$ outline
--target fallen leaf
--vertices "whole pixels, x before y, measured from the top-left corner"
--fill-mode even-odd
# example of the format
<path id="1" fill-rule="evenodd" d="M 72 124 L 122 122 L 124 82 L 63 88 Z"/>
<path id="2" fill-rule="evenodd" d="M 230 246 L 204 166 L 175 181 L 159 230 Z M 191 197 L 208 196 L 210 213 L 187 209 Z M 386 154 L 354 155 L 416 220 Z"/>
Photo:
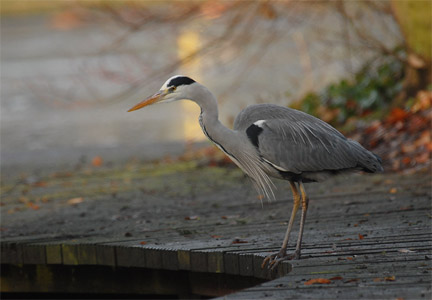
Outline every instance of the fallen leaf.
<path id="1" fill-rule="evenodd" d="M 430 154 L 427 152 L 423 152 L 425 153 L 422 153 L 415 158 L 416 162 L 421 164 L 427 162 L 430 158 Z"/>
<path id="2" fill-rule="evenodd" d="M 409 113 L 404 110 L 400 108 L 393 108 L 388 117 L 386 121 L 389 123 L 396 123 L 405 120 L 409 115 Z"/>
<path id="3" fill-rule="evenodd" d="M 383 278 L 386 280 L 384 281 L 395 281 L 395 276 L 391 276 Z"/>
<path id="4" fill-rule="evenodd" d="M 18 198 L 18 201 L 22 203 L 28 203 L 30 201 L 28 197 L 22 196 Z"/>
<path id="5" fill-rule="evenodd" d="M 347 260 L 354 260 L 354 258 L 352 257 L 346 257 Z"/>
<path id="6" fill-rule="evenodd" d="M 220 238 L 223 236 L 219 235 L 211 235 L 212 238 Z"/>
<path id="7" fill-rule="evenodd" d="M 401 206 L 400 210 L 403 211 L 413 210 L 413 206 L 411 205 L 408 206 L 402 207 Z"/>
<path id="8" fill-rule="evenodd" d="M 382 280 L 382 278 L 374 278 L 373 281 L 376 282 L 381 282 Z"/>
<path id="9" fill-rule="evenodd" d="M 380 121 L 373 121 L 369 127 L 364 130 L 366 131 L 364 131 L 366 135 L 370 135 L 379 129 L 382 125 Z"/>
<path id="10" fill-rule="evenodd" d="M 97 156 L 92 159 L 92 164 L 94 167 L 98 167 L 102 166 L 103 162 L 103 159 L 99 156 Z"/>
<path id="11" fill-rule="evenodd" d="M 414 253 L 417 251 L 413 251 L 408 249 L 402 249 L 398 250 L 398 252 L 403 253 Z"/>
<path id="12" fill-rule="evenodd" d="M 83 200 L 84 202 L 83 197 L 78 197 L 70 199 L 67 202 L 67 204 L 72 205 L 76 205 L 83 202 Z"/>
<path id="13" fill-rule="evenodd" d="M 397 188 L 391 188 L 389 191 L 389 193 L 393 194 L 397 193 Z"/>
<path id="14" fill-rule="evenodd" d="M 248 243 L 248 241 L 239 239 L 234 239 L 232 242 L 232 244 L 239 244 Z"/>
<path id="15" fill-rule="evenodd" d="M 416 145 L 412 144 L 403 144 L 401 147 L 401 149 L 403 153 L 407 153 L 414 152 L 416 149 L 417 148 Z"/>
<path id="16" fill-rule="evenodd" d="M 199 220 L 199 217 L 197 216 L 189 216 L 185 217 L 185 220 Z"/>
<path id="17" fill-rule="evenodd" d="M 330 284 L 331 282 L 331 280 L 323 278 L 314 278 L 316 279 L 311 279 L 305 282 L 304 285 L 321 284 Z"/>
<path id="18" fill-rule="evenodd" d="M 34 210 L 39 210 L 40 208 L 40 206 L 35 204 L 32 202 L 28 202 L 27 205 L 28 207 Z"/>
<path id="19" fill-rule="evenodd" d="M 350 279 L 344 282 L 344 283 L 348 283 L 360 281 L 359 280 L 358 278 L 352 278 L 354 279 Z"/>
<path id="20" fill-rule="evenodd" d="M 414 142 L 414 146 L 418 147 L 426 144 L 431 142 L 431 135 L 429 130 L 424 130 L 426 131 L 423 131 L 419 138 Z"/>
<path id="21" fill-rule="evenodd" d="M 364 236 L 360 234 L 358 234 L 359 240 L 363 240 L 364 238 Z"/>
<path id="22" fill-rule="evenodd" d="M 336 276 L 331 278 L 329 279 L 333 281 L 336 280 L 343 280 L 343 277 L 339 276 Z"/>
<path id="23" fill-rule="evenodd" d="M 148 243 L 145 241 L 141 241 L 140 244 L 142 245 L 146 245 Z"/>
<path id="24" fill-rule="evenodd" d="M 38 181 L 32 184 L 34 187 L 46 187 L 48 185 L 47 182 L 43 181 Z"/>

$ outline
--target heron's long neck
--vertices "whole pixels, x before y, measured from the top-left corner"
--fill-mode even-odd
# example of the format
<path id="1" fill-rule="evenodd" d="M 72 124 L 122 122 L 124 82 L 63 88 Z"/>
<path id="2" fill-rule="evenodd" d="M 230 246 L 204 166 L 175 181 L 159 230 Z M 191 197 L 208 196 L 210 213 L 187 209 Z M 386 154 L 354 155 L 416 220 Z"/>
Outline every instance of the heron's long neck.
<path id="1" fill-rule="evenodd" d="M 226 152 L 230 150 L 224 149 L 230 146 L 232 141 L 235 141 L 236 132 L 226 127 L 219 121 L 218 116 L 218 110 L 217 101 L 213 94 L 209 90 L 202 85 L 199 94 L 195 98 L 194 96 L 194 100 L 201 108 L 201 113 L 199 119 L 200 124 L 205 135 L 213 142 Z"/>

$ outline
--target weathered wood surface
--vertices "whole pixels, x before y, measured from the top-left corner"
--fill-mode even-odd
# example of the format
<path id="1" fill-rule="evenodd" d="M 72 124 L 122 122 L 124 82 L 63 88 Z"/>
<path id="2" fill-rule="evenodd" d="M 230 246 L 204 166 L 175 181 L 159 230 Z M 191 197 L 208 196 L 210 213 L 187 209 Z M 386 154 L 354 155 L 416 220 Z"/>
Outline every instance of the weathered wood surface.
<path id="1" fill-rule="evenodd" d="M 269 280 L 269 272 L 260 268 L 263 258 L 280 247 L 292 203 L 288 188 L 282 181 L 278 183 L 278 201 L 260 204 L 249 183 L 237 170 L 187 167 L 171 172 L 159 171 L 157 167 L 150 170 L 98 171 L 81 171 L 65 177 L 45 175 L 38 183 L 12 185 L 13 181 L 2 178 L 2 225 L 1 264 L 77 265 L 96 265 L 186 271 L 250 276 Z M 303 260 L 283 263 L 277 273 L 280 278 L 225 297 L 230 298 L 393 298 L 415 299 L 431 297 L 432 247 L 431 208 L 431 178 L 429 172 L 408 175 L 392 175 L 388 174 L 356 176 L 332 179 L 325 183 L 306 186 L 311 199 L 304 237 Z M 331 283 L 304 285 L 312 278 L 329 278 Z M 70 198 L 84 197 L 80 204 L 71 204 Z M 296 224 L 289 251 L 293 251 L 297 228 Z"/>

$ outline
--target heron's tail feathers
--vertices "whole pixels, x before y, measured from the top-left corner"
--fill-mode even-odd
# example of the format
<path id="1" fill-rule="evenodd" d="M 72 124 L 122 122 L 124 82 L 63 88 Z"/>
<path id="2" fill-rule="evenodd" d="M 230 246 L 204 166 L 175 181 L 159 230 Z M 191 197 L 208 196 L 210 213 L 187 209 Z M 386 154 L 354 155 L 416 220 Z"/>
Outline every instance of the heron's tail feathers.
<path id="1" fill-rule="evenodd" d="M 377 155 L 367 150 L 357 142 L 352 140 L 350 140 L 352 146 L 352 150 L 353 150 L 357 158 L 357 167 L 363 171 L 370 173 L 376 173 L 383 172 L 384 170 L 382 166 L 382 159 Z"/>

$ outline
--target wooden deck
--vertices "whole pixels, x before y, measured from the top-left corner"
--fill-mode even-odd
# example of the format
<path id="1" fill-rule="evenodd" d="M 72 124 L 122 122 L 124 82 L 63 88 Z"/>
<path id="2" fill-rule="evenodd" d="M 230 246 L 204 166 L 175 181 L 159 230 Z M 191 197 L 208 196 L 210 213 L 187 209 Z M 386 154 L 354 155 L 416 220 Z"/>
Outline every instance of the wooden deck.
<path id="1" fill-rule="evenodd" d="M 256 198 L 249 182 L 236 170 L 194 167 L 170 172 L 153 173 L 129 170 L 128 180 L 111 170 L 73 174 L 65 177 L 47 176 L 26 193 L 27 201 L 35 201 L 31 205 L 19 201 L 24 187 L 13 187 L 13 180 L 3 180 L 1 259 L 2 293 L 32 293 L 36 292 L 125 294 L 160 295 L 184 298 L 200 296 L 209 297 L 221 296 L 231 299 L 296 298 L 431 299 L 432 247 L 431 206 L 431 178 L 429 173 L 405 175 L 366 175 L 332 179 L 325 183 L 306 186 L 311 199 L 304 237 L 303 259 L 283 263 L 273 277 L 261 267 L 263 258 L 280 247 L 292 203 L 288 188 L 282 182 L 278 184 L 278 201 L 261 205 Z M 132 275 L 129 282 L 121 284 L 115 272 Z M 98 280 L 82 277 L 76 274 L 97 274 Z M 74 204 L 71 198 L 79 196 L 81 192 L 83 199 Z M 289 250 L 293 250 L 296 234 L 293 234 Z M 197 185 L 198 179 L 206 180 L 207 186 Z M 318 277 L 323 283 L 307 284 Z M 113 179 L 119 182 L 113 191 Z M 43 203 L 43 196 L 53 199 Z M 111 185 L 101 187 L 107 180 Z M 66 194 L 57 197 L 59 190 Z M 87 179 L 85 185 L 81 180 L 83 176 Z"/>

